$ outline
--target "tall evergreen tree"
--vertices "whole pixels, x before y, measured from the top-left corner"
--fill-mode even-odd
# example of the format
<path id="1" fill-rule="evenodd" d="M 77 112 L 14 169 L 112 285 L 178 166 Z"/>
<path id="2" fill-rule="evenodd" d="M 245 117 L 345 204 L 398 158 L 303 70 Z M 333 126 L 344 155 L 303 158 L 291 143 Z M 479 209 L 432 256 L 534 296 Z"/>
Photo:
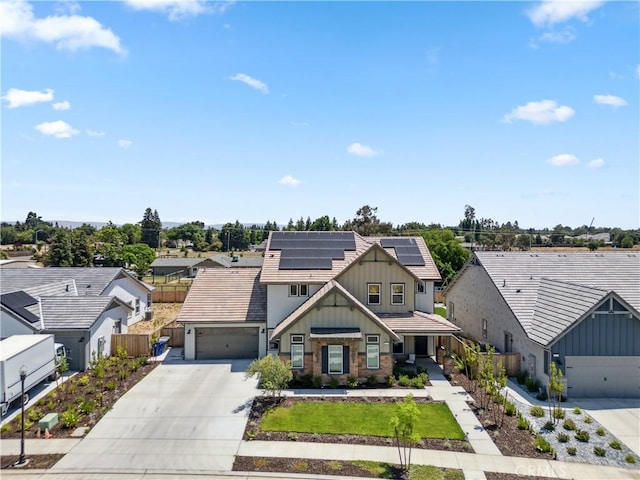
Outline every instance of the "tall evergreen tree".
<path id="1" fill-rule="evenodd" d="M 49 250 L 43 262 L 48 266 L 61 267 L 69 267 L 73 266 L 73 255 L 70 235 L 68 231 L 60 228 L 52 238 Z"/>
<path id="2" fill-rule="evenodd" d="M 151 210 L 151 208 L 147 208 L 144 213 L 142 221 L 140 222 L 141 230 L 141 242 L 152 248 L 158 248 L 160 245 L 160 237 L 162 226 L 157 210 Z"/>

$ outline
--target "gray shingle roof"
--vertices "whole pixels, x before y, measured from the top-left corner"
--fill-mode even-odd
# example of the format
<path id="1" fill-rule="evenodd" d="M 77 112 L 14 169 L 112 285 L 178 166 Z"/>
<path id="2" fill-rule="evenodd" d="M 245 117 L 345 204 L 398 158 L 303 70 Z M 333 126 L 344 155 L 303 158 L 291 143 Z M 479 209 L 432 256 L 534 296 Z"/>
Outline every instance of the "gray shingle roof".
<path id="1" fill-rule="evenodd" d="M 57 296 L 53 297 L 41 297 L 42 309 L 42 314 L 44 321 L 45 330 L 71 329 L 74 330 L 88 330 L 105 310 L 121 305 L 121 306 L 127 306 L 112 296 L 82 296 L 76 297 Z"/>
<path id="2" fill-rule="evenodd" d="M 204 260 L 201 258 L 168 258 L 161 257 L 163 258 L 157 258 L 151 263 L 150 267 L 174 267 L 178 268 L 183 267 L 190 267 L 196 265 Z"/>
<path id="3" fill-rule="evenodd" d="M 194 281 L 178 317 L 178 322 L 266 322 L 267 316 L 267 288 L 259 282 L 260 269 L 253 268 L 231 269 L 212 268 L 200 271 Z"/>
<path id="4" fill-rule="evenodd" d="M 236 256 L 234 262 L 234 258 L 227 255 L 222 254 L 209 257 L 212 261 L 217 263 L 227 268 L 257 268 L 262 267 L 264 261 L 264 257 L 260 256 Z"/>

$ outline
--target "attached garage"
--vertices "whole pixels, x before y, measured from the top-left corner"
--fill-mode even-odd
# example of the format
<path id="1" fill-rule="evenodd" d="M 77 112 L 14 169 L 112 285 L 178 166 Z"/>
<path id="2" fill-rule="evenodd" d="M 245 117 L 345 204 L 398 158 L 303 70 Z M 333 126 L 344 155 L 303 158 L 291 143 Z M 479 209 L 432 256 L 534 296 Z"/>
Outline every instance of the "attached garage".
<path id="1" fill-rule="evenodd" d="M 565 356 L 566 368 L 565 366 L 568 396 L 572 398 L 589 397 L 633 397 L 640 398 L 640 356 Z"/>
<path id="2" fill-rule="evenodd" d="M 195 331 L 196 336 L 195 341 L 195 360 L 228 359 L 251 359 L 258 358 L 259 354 L 259 329 L 252 327 L 241 327 L 237 328 L 227 327 L 215 327 L 211 328 L 196 328 Z"/>

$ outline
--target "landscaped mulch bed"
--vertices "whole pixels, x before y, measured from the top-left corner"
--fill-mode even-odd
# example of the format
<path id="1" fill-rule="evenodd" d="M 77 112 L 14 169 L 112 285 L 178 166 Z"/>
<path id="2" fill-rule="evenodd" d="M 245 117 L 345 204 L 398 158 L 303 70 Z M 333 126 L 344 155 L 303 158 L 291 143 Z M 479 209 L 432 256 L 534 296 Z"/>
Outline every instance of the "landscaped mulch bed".
<path id="1" fill-rule="evenodd" d="M 8 469 L 13 468 L 22 470 L 27 469 L 49 469 L 62 458 L 65 454 L 48 454 L 44 455 L 25 455 L 29 462 L 25 465 L 20 467 L 14 467 L 14 465 L 19 459 L 19 455 L 4 455 L 0 457 L 1 467 L 3 469 Z"/>
<path id="2" fill-rule="evenodd" d="M 281 441 L 297 441 L 301 442 L 385 446 L 395 447 L 395 439 L 388 437 L 381 437 L 365 435 L 333 434 L 305 433 L 264 431 L 259 428 L 263 416 L 269 408 L 290 406 L 297 402 L 347 402 L 360 403 L 364 402 L 377 403 L 393 403 L 398 402 L 399 398 L 387 397 L 328 397 L 283 397 L 273 400 L 266 397 L 256 397 L 252 405 L 243 439 L 248 440 Z M 426 438 L 420 441 L 415 447 L 424 449 L 445 450 L 473 453 L 473 449 L 468 442 L 457 440 Z M 414 399 L 416 403 L 434 403 L 430 398 L 418 397 Z"/>
<path id="3" fill-rule="evenodd" d="M 549 477 L 535 476 L 506 473 L 492 472 L 484 472 L 485 476 L 487 480 L 557 480 L 557 477 Z"/>
<path id="4" fill-rule="evenodd" d="M 492 412 L 486 408 L 481 410 L 479 400 L 480 387 L 478 387 L 474 393 L 468 392 L 473 399 L 469 406 L 492 439 L 502 454 L 508 456 L 516 456 L 532 458 L 553 459 L 553 454 L 540 452 L 534 447 L 534 436 L 527 430 L 518 429 L 516 416 L 498 415 L 498 424 L 497 426 Z M 454 372 L 451 376 L 451 385 L 460 385 L 468 391 L 468 384 L 467 377 L 463 374 Z M 499 427 L 499 422 L 503 422 L 501 427 Z"/>
<path id="5" fill-rule="evenodd" d="M 157 363 L 144 363 L 146 359 L 133 359 L 113 357 L 104 358 L 103 379 L 96 376 L 97 369 L 89 370 L 78 374 L 57 386 L 52 392 L 32 405 L 28 406 L 25 412 L 25 438 L 38 438 L 38 420 L 47 414 L 54 412 L 59 414 L 59 423 L 49 432 L 52 437 L 61 438 L 69 438 L 77 427 L 92 427 L 100 420 L 119 398 L 156 367 Z M 14 420 L 2 426 L 1 438 L 21 438 L 21 419 L 19 414 Z M 63 425 L 63 412 L 70 409 L 77 413 L 77 421 L 74 426 L 67 428 Z"/>

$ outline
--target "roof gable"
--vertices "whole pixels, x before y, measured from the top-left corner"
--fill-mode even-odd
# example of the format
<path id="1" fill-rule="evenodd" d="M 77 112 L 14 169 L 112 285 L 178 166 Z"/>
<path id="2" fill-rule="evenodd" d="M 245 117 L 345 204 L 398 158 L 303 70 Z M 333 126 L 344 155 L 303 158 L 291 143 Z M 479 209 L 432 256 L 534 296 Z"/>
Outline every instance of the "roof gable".
<path id="1" fill-rule="evenodd" d="M 107 296 L 81 296 L 75 297 L 67 296 L 41 297 L 42 311 L 42 317 L 44 325 L 44 330 L 57 330 L 61 329 L 78 330 L 89 330 L 105 311 L 118 307 L 124 307 L 131 311 L 131 307 L 122 302 L 115 297 Z"/>
<path id="2" fill-rule="evenodd" d="M 360 265 L 369 256 L 373 255 L 376 261 L 380 261 L 377 256 L 380 255 L 391 265 L 393 265 L 401 269 L 411 276 L 415 281 L 420 281 L 416 274 L 407 267 L 401 263 L 388 251 L 379 244 L 378 243 L 374 243 L 366 250 L 350 262 L 341 272 L 336 275 L 335 280 L 338 280 L 346 274 L 350 270 Z"/>

